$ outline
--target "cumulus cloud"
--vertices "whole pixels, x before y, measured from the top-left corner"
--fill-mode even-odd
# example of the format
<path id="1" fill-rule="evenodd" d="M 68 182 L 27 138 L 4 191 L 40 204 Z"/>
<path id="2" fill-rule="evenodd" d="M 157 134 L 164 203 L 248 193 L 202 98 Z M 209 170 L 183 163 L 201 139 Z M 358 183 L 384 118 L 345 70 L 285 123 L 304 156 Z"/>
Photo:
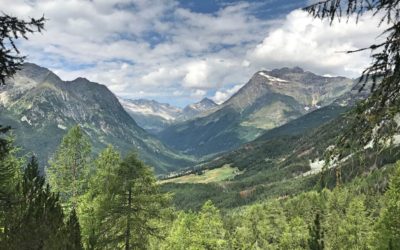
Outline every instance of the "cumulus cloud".
<path id="1" fill-rule="evenodd" d="M 378 22 L 377 17 L 366 16 L 356 25 L 353 19 L 330 27 L 328 22 L 313 19 L 303 12 L 296 10 L 283 19 L 271 20 L 255 16 L 254 9 L 260 7 L 254 2 L 238 2 L 227 5 L 221 5 L 219 10 L 213 13 L 198 13 L 180 6 L 178 1 L 150 0 L 94 0 L 90 1 L 74 0 L 15 0 L 11 1 L 0 1 L 0 7 L 3 12 L 21 17 L 39 17 L 44 14 L 48 20 L 43 34 L 35 35 L 28 41 L 22 41 L 20 45 L 22 52 L 28 55 L 28 60 L 49 68 L 68 81 L 80 76 L 106 85 L 118 95 L 135 98 L 152 98 L 164 100 L 174 95 L 173 101 L 183 105 L 203 97 L 210 93 L 215 93 L 213 99 L 220 104 L 228 98 L 259 69 L 289 66 L 299 66 L 317 73 L 335 75 L 355 76 L 370 62 L 368 53 L 351 54 L 339 53 L 339 51 L 361 48 L 373 42 L 379 31 L 376 27 Z"/>
<path id="2" fill-rule="evenodd" d="M 0 1 L 0 8 L 6 13 L 22 17 L 38 17 L 44 14 L 48 20 L 46 24 L 46 30 L 43 34 L 32 36 L 30 41 L 21 43 L 22 51 L 29 55 L 28 60 L 50 68 L 67 80 L 82 76 L 106 85 L 117 94 L 137 97 L 141 92 L 153 95 L 162 95 L 161 91 L 170 91 L 169 96 L 178 90 L 188 97 L 193 96 L 193 91 L 199 95 L 199 90 L 215 89 L 231 83 L 245 80 L 245 76 L 238 78 L 237 68 L 241 66 L 241 59 L 249 48 L 262 38 L 268 22 L 254 17 L 250 14 L 251 5 L 247 3 L 240 3 L 224 6 L 216 13 L 197 13 L 180 7 L 177 1 L 150 0 L 95 0 L 91 1 L 71 0 L 38 0 L 32 1 L 17 0 L 13 1 Z"/>
<path id="3" fill-rule="evenodd" d="M 251 63 L 253 67 L 261 67 L 272 68 L 290 66 L 299 66 L 320 74 L 342 75 L 355 77 L 359 76 L 362 71 L 370 62 L 368 51 L 350 54 L 344 52 L 366 47 L 377 41 L 375 40 L 382 31 L 384 27 L 378 28 L 379 17 L 374 17 L 370 14 L 361 17 L 357 24 L 355 15 L 348 20 L 350 21 L 334 22 L 331 26 L 328 19 L 323 21 L 310 17 L 307 13 L 297 10 L 290 13 L 286 18 L 282 25 L 272 30 L 264 40 L 248 53 L 248 59 Z"/>
<path id="4" fill-rule="evenodd" d="M 239 84 L 232 87 L 233 88 L 223 89 L 219 90 L 215 92 L 214 97 L 213 95 L 212 100 L 218 104 L 221 104 L 227 100 L 241 88 L 243 87 L 243 84 Z"/>
<path id="5" fill-rule="evenodd" d="M 204 90 L 197 89 L 197 90 L 192 91 L 191 96 L 194 100 L 198 100 L 203 98 L 206 94 L 207 92 Z"/>

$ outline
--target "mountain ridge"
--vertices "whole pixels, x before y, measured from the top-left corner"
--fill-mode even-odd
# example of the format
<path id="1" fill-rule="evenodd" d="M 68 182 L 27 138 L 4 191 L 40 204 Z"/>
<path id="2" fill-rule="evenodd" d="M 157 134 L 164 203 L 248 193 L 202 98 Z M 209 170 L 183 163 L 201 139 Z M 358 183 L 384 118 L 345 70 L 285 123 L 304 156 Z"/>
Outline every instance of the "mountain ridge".
<path id="1" fill-rule="evenodd" d="M 7 80 L 6 86 L 0 89 L 0 109 L 2 113 L 0 120 L 1 124 L 11 125 L 15 130 L 17 143 L 28 151 L 34 151 L 42 159 L 49 159 L 54 150 L 69 127 L 79 124 L 92 141 L 95 151 L 99 151 L 110 143 L 125 153 L 132 149 L 136 150 L 144 161 L 154 167 L 157 173 L 165 172 L 192 164 L 193 159 L 170 149 L 139 126 L 123 108 L 114 94 L 105 86 L 80 77 L 72 81 L 63 81 L 51 71 L 33 64 L 25 64 L 22 70 L 17 73 L 14 78 Z"/>
<path id="2" fill-rule="evenodd" d="M 175 123 L 193 119 L 204 114 L 214 108 L 219 106 L 209 98 L 203 98 L 201 101 L 187 105 L 182 109 L 167 103 L 161 103 L 154 100 L 140 99 L 134 99 L 120 98 L 120 101 L 124 108 L 139 125 L 140 126 L 152 134 L 157 134 L 169 126 Z"/>
<path id="3" fill-rule="evenodd" d="M 246 84 L 213 112 L 204 116 L 170 126 L 159 134 L 159 138 L 165 143 L 175 149 L 199 156 L 205 156 L 230 150 L 256 138 L 266 131 L 272 129 L 314 110 L 330 104 L 338 97 L 351 90 L 355 84 L 352 79 L 341 77 L 326 77 L 317 75 L 298 68 L 285 68 L 269 71 L 264 70 L 256 72 Z"/>

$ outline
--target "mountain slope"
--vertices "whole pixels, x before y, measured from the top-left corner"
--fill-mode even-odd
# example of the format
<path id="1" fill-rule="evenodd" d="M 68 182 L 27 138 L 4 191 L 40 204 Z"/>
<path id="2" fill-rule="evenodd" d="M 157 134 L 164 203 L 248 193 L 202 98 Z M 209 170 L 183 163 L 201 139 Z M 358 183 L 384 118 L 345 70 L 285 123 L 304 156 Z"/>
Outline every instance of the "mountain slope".
<path id="1" fill-rule="evenodd" d="M 112 144 L 123 152 L 133 149 L 137 150 L 141 158 L 147 163 L 155 167 L 157 173 L 164 172 L 186 166 L 193 161 L 167 148 L 160 142 L 137 125 L 133 119 L 127 114 L 115 96 L 103 85 L 91 82 L 83 78 L 68 82 L 63 81 L 51 71 L 33 64 L 25 64 L 23 69 L 0 90 L 0 109 L 1 113 L 0 124 L 12 125 L 18 143 L 27 151 L 34 151 L 42 159 L 48 159 L 60 142 L 61 138 L 69 127 L 79 124 L 89 136 L 94 145 L 94 150 L 98 151 L 108 144 Z"/>
<path id="2" fill-rule="evenodd" d="M 159 132 L 175 122 L 177 118 L 182 114 L 182 110 L 176 107 L 164 103 L 160 103 L 153 100 L 137 99 L 139 100 L 120 99 L 121 104 L 131 117 L 137 122 L 139 126 L 143 128 L 149 132 L 155 134 Z"/>
<path id="3" fill-rule="evenodd" d="M 182 121 L 187 120 L 189 120 L 201 115 L 214 109 L 218 106 L 215 102 L 208 98 L 204 98 L 199 102 L 188 105 L 182 110 L 182 114 L 179 116 L 178 120 Z"/>
<path id="4" fill-rule="evenodd" d="M 214 102 L 206 97 L 199 102 L 191 104 L 182 109 L 169 105 L 171 104 L 162 103 L 152 100 L 140 99 L 136 100 L 124 99 L 120 99 L 121 104 L 128 113 L 138 124 L 141 127 L 153 134 L 157 134 L 172 124 L 192 119 L 196 117 L 201 116 L 219 106 Z"/>
<path id="5" fill-rule="evenodd" d="M 266 131 L 282 125 L 294 119 L 333 102 L 336 98 L 351 90 L 354 84 L 352 80 L 342 77 L 325 77 L 316 75 L 310 72 L 306 72 L 299 68 L 283 68 L 277 70 L 257 72 L 238 92 L 213 112 L 205 116 L 171 126 L 159 134 L 159 138 L 168 145 L 176 149 L 200 156 L 222 152 L 235 148 L 244 143 L 255 139 Z"/>

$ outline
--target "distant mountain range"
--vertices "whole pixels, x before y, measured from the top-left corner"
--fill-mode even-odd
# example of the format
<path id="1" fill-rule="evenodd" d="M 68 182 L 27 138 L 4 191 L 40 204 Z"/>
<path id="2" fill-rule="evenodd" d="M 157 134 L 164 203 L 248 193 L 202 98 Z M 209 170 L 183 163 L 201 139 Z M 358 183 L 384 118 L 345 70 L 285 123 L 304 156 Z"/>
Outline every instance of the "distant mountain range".
<path id="1" fill-rule="evenodd" d="M 133 100 L 120 98 L 120 102 L 125 109 L 140 126 L 151 133 L 156 134 L 175 123 L 181 122 L 195 118 L 205 114 L 209 111 L 212 110 L 218 106 L 215 102 L 208 98 L 204 98 L 199 102 L 191 104 L 182 109 L 177 107 L 171 106 L 170 104 L 162 103 L 152 100 L 141 99 Z"/>
<path id="2" fill-rule="evenodd" d="M 299 68 L 285 68 L 268 71 L 258 71 L 242 88 L 223 104 L 219 105 L 207 98 L 181 109 L 167 104 L 143 99 L 139 100 L 119 99 L 103 85 L 91 82 L 84 78 L 78 78 L 73 81 L 65 82 L 49 70 L 33 64 L 25 64 L 23 68 L 0 89 L 0 124 L 11 125 L 14 129 L 17 144 L 24 148 L 24 152 L 34 152 L 45 164 L 53 153 L 67 129 L 79 123 L 94 144 L 94 149 L 97 153 L 108 144 L 112 144 L 124 153 L 134 148 L 145 162 L 155 167 L 156 172 L 161 174 L 196 165 L 198 160 L 238 148 L 244 144 L 256 139 L 265 141 L 281 134 L 290 135 L 297 135 L 317 126 L 328 120 L 336 117 L 354 103 L 357 98 L 364 98 L 354 88 L 354 80 L 342 77 L 326 77 L 307 72 Z"/>
<path id="3" fill-rule="evenodd" d="M 13 78 L 8 80 L 6 86 L 2 86 L 0 90 L 0 124 L 10 125 L 14 128 L 13 132 L 16 136 L 16 142 L 27 152 L 34 152 L 46 164 L 60 142 L 62 137 L 70 127 L 79 124 L 90 138 L 93 143 L 94 150 L 98 152 L 108 144 L 112 144 L 124 153 L 130 150 L 136 150 L 143 161 L 155 167 L 156 173 L 163 173 L 189 165 L 193 163 L 192 159 L 168 148 L 156 138 L 137 125 L 135 121 L 127 114 L 114 94 L 103 85 L 91 82 L 84 78 L 78 78 L 73 81 L 63 82 L 59 77 L 49 70 L 36 65 L 27 63 Z"/>
<path id="4" fill-rule="evenodd" d="M 354 80 L 343 77 L 325 77 L 308 72 L 296 67 L 257 72 L 240 90 L 224 103 L 205 115 L 197 118 L 172 125 L 159 133 L 159 138 L 165 143 L 175 149 L 198 156 L 210 155 L 230 150 L 255 139 L 267 131 L 280 126 L 312 111 L 328 105 L 340 97 L 350 92 L 354 86 Z"/>

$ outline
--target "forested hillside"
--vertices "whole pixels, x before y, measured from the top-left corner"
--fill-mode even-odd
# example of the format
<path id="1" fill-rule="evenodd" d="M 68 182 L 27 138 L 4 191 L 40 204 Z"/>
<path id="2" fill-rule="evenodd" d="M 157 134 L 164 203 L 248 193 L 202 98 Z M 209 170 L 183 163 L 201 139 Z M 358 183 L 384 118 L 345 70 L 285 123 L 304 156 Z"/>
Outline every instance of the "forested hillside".
<path id="1" fill-rule="evenodd" d="M 0 8 L 23 15 L 37 14 L 36 8 L 50 12 L 52 18 L 24 19 L 0 13 L 0 250 L 95 250 L 99 249 L 204 250 L 349 250 L 400 250 L 400 0 L 347 0 L 301 1 L 203 1 L 46 1 L 0 1 Z M 27 62 L 25 52 L 30 52 L 33 59 L 53 66 L 57 72 L 75 80 L 65 81 L 49 69 Z M 372 31 L 370 24 L 375 22 L 383 33 L 366 47 L 361 46 Z M 124 95 L 154 97 L 159 101 L 117 99 L 116 92 Z M 40 33 L 47 27 L 52 36 L 34 38 L 28 46 L 25 41 L 35 33 Z M 106 82 L 107 86 L 73 75 L 83 73 Z M 235 81 L 250 73 L 254 76 L 244 85 Z M 357 26 L 346 27 L 352 21 L 364 26 L 360 33 Z M 304 66 L 323 73 L 317 74 L 294 65 Z M 361 74 L 367 57 L 373 61 Z M 277 69 L 266 70 L 264 64 L 271 66 L 282 65 Z M 353 60 L 352 54 L 370 52 Z M 292 10 L 306 4 L 312 4 L 303 10 Z M 350 73 L 347 78 L 331 74 Z M 177 105 L 160 103 L 166 99 Z M 268 30 L 267 37 L 257 35 Z M 272 12 L 264 6 L 274 7 Z"/>
<path id="2" fill-rule="evenodd" d="M 232 209 L 226 204 L 219 202 L 217 207 L 212 201 L 205 201 L 197 210 L 181 211 L 174 209 L 171 203 L 172 194 L 162 192 L 149 167 L 140 162 L 134 153 L 121 158 L 120 153 L 110 146 L 94 158 L 90 157 L 90 142 L 78 126 L 69 131 L 60 144 L 47 172 L 48 184 L 39 174 L 37 160 L 33 157 L 29 160 L 17 157 L 12 141 L 8 140 L 6 151 L 1 156 L 2 177 L 1 240 L 3 249 L 113 249 L 124 247 L 131 249 L 333 249 L 349 249 L 356 245 L 366 249 L 398 249 L 400 237 L 397 233 L 399 229 L 398 206 L 400 187 L 400 164 L 391 164 L 372 171 L 366 176 L 358 177 L 329 189 L 320 185 L 310 186 L 309 192 L 300 184 L 298 192 L 284 195 L 265 196 L 256 203 Z M 201 200 L 200 186 L 195 191 L 187 187 L 180 187 L 182 191 L 190 192 L 193 198 Z M 251 192 L 239 194 L 244 200 Z M 327 187 L 336 186 L 327 182 Z M 209 188 L 206 195 L 211 194 Z M 260 196 L 259 191 L 253 191 Z"/>

